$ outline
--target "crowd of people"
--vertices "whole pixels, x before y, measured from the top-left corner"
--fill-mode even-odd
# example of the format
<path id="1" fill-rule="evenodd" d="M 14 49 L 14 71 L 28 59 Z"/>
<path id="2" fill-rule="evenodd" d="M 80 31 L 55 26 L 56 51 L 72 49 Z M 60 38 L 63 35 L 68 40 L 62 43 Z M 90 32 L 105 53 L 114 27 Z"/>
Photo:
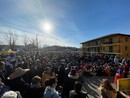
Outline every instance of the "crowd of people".
<path id="1" fill-rule="evenodd" d="M 129 62 L 126 58 L 120 59 L 117 57 L 113 55 L 99 54 L 90 54 L 75 52 L 35 52 L 37 53 L 33 53 L 13 54 L 7 55 L 1 54 L 0 57 L 0 98 L 8 98 L 5 96 L 18 96 L 16 97 L 7 97 L 10 98 L 81 98 L 79 97 L 84 98 L 88 97 L 87 92 L 82 90 L 82 85 L 84 82 L 83 77 L 98 76 L 111 76 L 111 75 L 115 76 L 114 83 L 116 84 L 118 78 L 122 78 L 123 77 L 127 78 L 129 70 Z M 113 88 L 108 88 L 112 90 L 115 92 Z M 113 98 L 111 97 L 106 97 L 109 98 Z M 104 80 L 102 81 L 106 81 L 108 80 Z"/>

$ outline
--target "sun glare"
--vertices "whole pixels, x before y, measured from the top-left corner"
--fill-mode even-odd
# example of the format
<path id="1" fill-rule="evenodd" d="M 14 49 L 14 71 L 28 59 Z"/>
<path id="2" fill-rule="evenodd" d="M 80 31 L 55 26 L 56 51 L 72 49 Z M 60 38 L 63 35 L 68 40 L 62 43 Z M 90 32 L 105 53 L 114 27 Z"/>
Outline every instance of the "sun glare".
<path id="1" fill-rule="evenodd" d="M 47 33 L 51 33 L 53 28 L 51 23 L 49 22 L 42 22 L 41 25 L 42 30 L 46 32 Z"/>

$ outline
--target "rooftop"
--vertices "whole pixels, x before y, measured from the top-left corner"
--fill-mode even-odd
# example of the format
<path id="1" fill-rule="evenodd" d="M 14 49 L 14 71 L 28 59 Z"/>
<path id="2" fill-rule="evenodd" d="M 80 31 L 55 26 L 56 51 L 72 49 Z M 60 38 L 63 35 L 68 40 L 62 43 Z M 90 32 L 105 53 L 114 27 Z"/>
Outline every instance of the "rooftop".
<path id="1" fill-rule="evenodd" d="M 119 35 L 128 36 L 130 36 L 129 34 L 124 34 L 118 33 L 115 33 L 111 34 L 99 37 L 85 42 L 80 43 L 82 44 L 96 40 L 108 37 Z"/>

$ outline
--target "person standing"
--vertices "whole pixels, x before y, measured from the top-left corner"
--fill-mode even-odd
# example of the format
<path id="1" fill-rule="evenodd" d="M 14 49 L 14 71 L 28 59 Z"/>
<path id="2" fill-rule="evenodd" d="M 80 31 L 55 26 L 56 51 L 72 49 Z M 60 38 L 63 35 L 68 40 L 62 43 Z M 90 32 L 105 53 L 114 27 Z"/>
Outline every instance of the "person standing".
<path id="1" fill-rule="evenodd" d="M 0 78 L 1 78 L 3 83 L 6 85 L 8 85 L 8 83 L 7 76 L 8 76 L 7 72 L 5 68 L 5 62 L 1 61 L 0 62 Z"/>
<path id="2" fill-rule="evenodd" d="M 121 78 L 124 78 L 124 74 L 123 71 L 122 66 L 119 66 L 118 70 L 116 72 L 114 79 L 114 83 L 117 84 L 117 80 Z"/>
<path id="3" fill-rule="evenodd" d="M 46 67 L 44 72 L 42 74 L 42 78 L 40 79 L 42 79 L 41 83 L 42 81 L 42 86 L 45 87 L 45 80 L 55 77 L 55 73 L 53 71 L 53 74 L 50 67 Z"/>
<path id="4" fill-rule="evenodd" d="M 83 91 L 82 88 L 82 83 L 78 81 L 76 81 L 74 85 L 74 90 L 71 90 L 69 93 L 69 98 L 89 98 L 87 94 L 87 92 Z"/>
<path id="5" fill-rule="evenodd" d="M 114 61 L 115 64 L 118 65 L 119 65 L 119 60 L 117 56 L 115 56 Z"/>
<path id="6" fill-rule="evenodd" d="M 24 80 L 23 76 L 26 74 L 28 74 L 26 73 L 30 71 L 30 69 L 23 69 L 20 67 L 19 67 L 15 69 L 13 73 L 12 73 L 7 77 L 9 85 L 7 86 L 9 86 L 11 90 L 15 91 L 19 91 L 21 94 L 22 96 L 28 87 L 30 85 Z"/>
<path id="7" fill-rule="evenodd" d="M 22 98 L 42 98 L 43 93 L 44 91 L 42 86 L 41 85 L 41 77 L 40 77 L 36 75 L 36 76 L 33 77 L 30 85 L 26 91 L 25 90 L 24 97 Z"/>
<path id="8" fill-rule="evenodd" d="M 48 86 L 46 86 L 43 96 L 45 97 L 43 98 L 61 98 L 59 95 L 58 91 L 56 91 L 57 81 L 58 83 L 57 78 L 50 78 L 48 82 Z"/>

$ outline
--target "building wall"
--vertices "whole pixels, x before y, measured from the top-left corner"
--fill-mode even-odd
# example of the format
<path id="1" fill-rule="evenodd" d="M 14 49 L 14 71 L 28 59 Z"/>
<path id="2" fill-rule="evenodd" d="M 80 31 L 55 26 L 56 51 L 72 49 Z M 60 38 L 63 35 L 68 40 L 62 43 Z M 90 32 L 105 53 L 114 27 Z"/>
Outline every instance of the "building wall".
<path id="1" fill-rule="evenodd" d="M 123 54 L 122 53 L 123 57 L 130 57 L 130 50 L 129 52 L 130 48 L 130 37 L 124 36 L 123 36 L 121 40 L 122 40 L 122 45 L 123 43 L 122 48 L 122 52 Z M 127 37 L 127 42 L 126 40 Z M 127 49 L 126 50 L 126 48 L 127 48 Z"/>
<path id="2" fill-rule="evenodd" d="M 120 35 L 114 35 L 116 36 L 102 38 L 100 39 L 95 40 L 88 42 L 82 44 L 83 50 L 84 50 L 89 53 L 89 52 L 98 53 L 114 54 L 115 54 L 119 57 L 121 58 L 126 57 L 130 57 L 130 50 L 129 52 L 130 48 L 130 36 Z"/>

